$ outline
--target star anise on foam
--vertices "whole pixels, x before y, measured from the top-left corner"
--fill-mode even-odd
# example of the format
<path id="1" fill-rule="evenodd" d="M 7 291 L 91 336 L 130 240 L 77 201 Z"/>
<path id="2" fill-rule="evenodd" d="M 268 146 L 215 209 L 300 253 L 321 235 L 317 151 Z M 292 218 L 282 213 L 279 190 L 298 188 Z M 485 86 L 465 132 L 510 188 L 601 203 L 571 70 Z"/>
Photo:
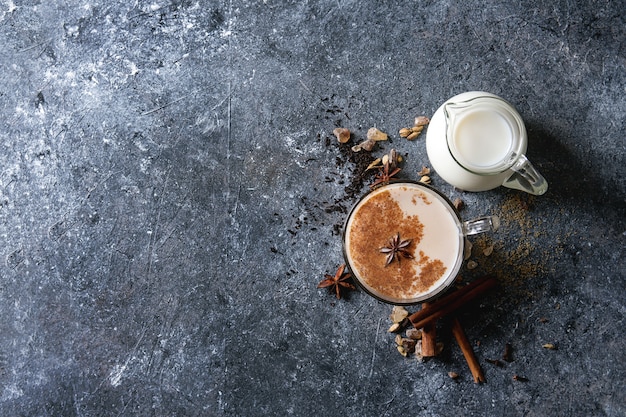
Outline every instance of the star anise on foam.
<path id="1" fill-rule="evenodd" d="M 408 247 L 411 243 L 413 239 L 407 239 L 403 240 L 400 238 L 400 234 L 399 232 L 389 240 L 387 246 L 381 248 L 379 252 L 387 254 L 385 266 L 388 266 L 395 258 L 399 263 L 401 257 L 409 259 L 413 258 L 412 254 L 409 252 Z"/>
<path id="2" fill-rule="evenodd" d="M 354 285 L 348 281 L 352 277 L 351 273 L 344 273 L 346 265 L 342 264 L 337 270 L 334 276 L 328 275 L 330 274 L 325 274 L 325 279 L 318 284 L 317 288 L 328 288 L 331 292 L 335 291 L 337 299 L 341 299 L 341 292 L 343 289 L 348 290 L 354 290 L 356 289 Z"/>

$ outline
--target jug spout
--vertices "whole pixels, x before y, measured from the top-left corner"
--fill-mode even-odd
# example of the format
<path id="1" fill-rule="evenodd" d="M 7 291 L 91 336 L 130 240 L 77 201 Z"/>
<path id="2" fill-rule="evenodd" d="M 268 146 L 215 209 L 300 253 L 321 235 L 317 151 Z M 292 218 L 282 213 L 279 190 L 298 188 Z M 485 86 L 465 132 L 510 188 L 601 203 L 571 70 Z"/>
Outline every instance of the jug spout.
<path id="1" fill-rule="evenodd" d="M 451 138 L 454 133 L 454 127 L 456 124 L 457 120 L 472 104 L 476 99 L 477 98 L 461 101 L 449 102 L 443 105 L 443 112 L 445 117 L 447 137 Z"/>
<path id="2" fill-rule="evenodd" d="M 493 105 L 493 101 L 498 99 L 491 95 L 485 93 L 485 95 L 472 95 L 466 98 L 461 97 L 464 95 L 457 96 L 453 101 L 451 100 L 445 103 L 443 107 L 445 116 L 447 120 L 452 120 L 462 114 L 467 110 L 473 109 L 477 106 L 488 105 Z"/>

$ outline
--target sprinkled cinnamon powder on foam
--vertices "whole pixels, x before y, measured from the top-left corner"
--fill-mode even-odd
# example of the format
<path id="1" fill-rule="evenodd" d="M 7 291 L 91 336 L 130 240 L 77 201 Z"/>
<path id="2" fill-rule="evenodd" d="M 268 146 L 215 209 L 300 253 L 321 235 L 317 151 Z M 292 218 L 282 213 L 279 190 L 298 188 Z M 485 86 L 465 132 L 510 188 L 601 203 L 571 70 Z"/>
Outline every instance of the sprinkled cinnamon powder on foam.
<path id="1" fill-rule="evenodd" d="M 446 268 L 440 259 L 431 259 L 421 251 L 416 255 L 415 250 L 422 238 L 424 226 L 416 215 L 407 216 L 388 190 L 373 196 L 363 205 L 358 208 L 358 216 L 354 216 L 350 230 L 350 255 L 352 259 L 354 268 L 363 281 L 384 296 L 399 299 L 413 298 L 426 291 L 445 274 Z M 399 233 L 403 239 L 413 239 L 408 248 L 415 259 L 402 258 L 400 262 L 394 261 L 385 267 L 385 255 L 380 252 L 380 248 L 386 246 L 389 239 Z M 420 196 L 426 203 L 427 196 L 420 192 Z"/>
<path id="2" fill-rule="evenodd" d="M 429 205 L 432 203 L 425 194 L 421 193 L 420 192 L 419 197 L 425 204 Z M 413 204 L 417 204 L 417 201 L 415 195 L 412 199 Z"/>

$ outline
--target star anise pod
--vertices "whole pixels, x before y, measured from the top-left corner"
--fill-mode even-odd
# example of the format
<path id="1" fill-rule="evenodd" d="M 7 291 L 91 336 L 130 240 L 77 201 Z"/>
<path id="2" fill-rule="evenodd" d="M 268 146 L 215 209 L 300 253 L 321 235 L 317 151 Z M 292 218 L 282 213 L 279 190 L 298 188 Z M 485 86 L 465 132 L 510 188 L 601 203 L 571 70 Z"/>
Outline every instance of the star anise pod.
<path id="1" fill-rule="evenodd" d="M 381 248 L 379 252 L 387 254 L 385 266 L 389 265 L 396 258 L 400 263 L 400 258 L 403 257 L 409 259 L 413 258 L 412 254 L 409 252 L 408 247 L 411 243 L 413 239 L 408 239 L 402 240 L 399 233 L 398 233 L 390 239 L 387 246 Z"/>
<path id="2" fill-rule="evenodd" d="M 351 273 L 344 273 L 346 265 L 342 264 L 337 270 L 334 276 L 328 275 L 330 274 L 325 274 L 325 279 L 318 284 L 317 288 L 329 288 L 330 292 L 335 291 L 337 299 L 341 299 L 341 293 L 342 289 L 349 290 L 354 290 L 356 289 L 354 285 L 348 281 L 352 277 Z"/>
<path id="3" fill-rule="evenodd" d="M 395 150 L 393 148 L 389 154 L 385 156 L 383 166 L 379 170 L 378 174 L 376 175 L 375 180 L 370 186 L 371 189 L 373 189 L 380 185 L 386 184 L 402 170 L 398 166 L 399 159 Z"/>

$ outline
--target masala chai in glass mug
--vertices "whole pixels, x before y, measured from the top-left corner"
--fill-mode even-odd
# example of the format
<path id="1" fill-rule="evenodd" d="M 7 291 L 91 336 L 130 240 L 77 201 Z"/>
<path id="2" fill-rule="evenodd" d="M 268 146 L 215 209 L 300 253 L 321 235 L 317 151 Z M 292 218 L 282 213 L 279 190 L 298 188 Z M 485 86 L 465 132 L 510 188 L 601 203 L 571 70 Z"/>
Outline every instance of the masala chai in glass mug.
<path id="1" fill-rule="evenodd" d="M 462 221 L 458 212 L 448 198 L 435 189 L 423 183 L 402 180 L 384 185 L 364 195 L 353 207 L 346 221 L 343 237 L 344 256 L 356 282 L 369 294 L 381 301 L 396 305 L 407 305 L 419 303 L 436 297 L 453 283 L 463 263 L 466 244 L 466 236 L 479 233 L 496 230 L 500 224 L 497 217 L 489 216 L 469 221 Z"/>

